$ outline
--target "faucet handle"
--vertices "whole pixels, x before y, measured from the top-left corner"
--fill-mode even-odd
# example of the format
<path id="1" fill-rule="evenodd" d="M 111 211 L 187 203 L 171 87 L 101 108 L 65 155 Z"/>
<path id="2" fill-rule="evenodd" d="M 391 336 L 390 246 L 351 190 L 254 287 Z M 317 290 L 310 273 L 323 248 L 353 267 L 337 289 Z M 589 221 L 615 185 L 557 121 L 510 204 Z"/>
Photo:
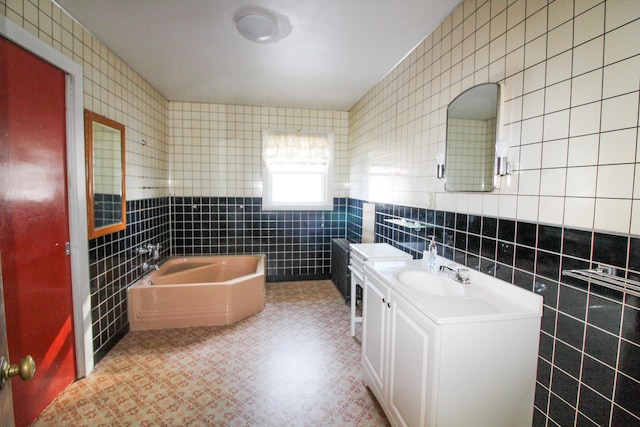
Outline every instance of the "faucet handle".
<path id="1" fill-rule="evenodd" d="M 441 265 L 439 269 L 441 271 L 447 270 L 454 274 L 452 278 L 461 283 L 466 284 L 470 284 L 470 272 L 468 268 L 458 267 L 454 265 L 450 266 L 445 265 Z"/>
<path id="2" fill-rule="evenodd" d="M 151 253 L 149 248 L 145 246 L 142 246 L 134 250 L 134 253 L 140 255 Z"/>
<path id="3" fill-rule="evenodd" d="M 470 282 L 470 274 L 469 269 L 465 268 L 459 268 L 457 271 L 458 278 L 460 282 L 465 284 Z"/>
<path id="4" fill-rule="evenodd" d="M 152 270 L 159 270 L 159 266 L 156 264 L 152 264 L 148 262 L 144 262 L 142 265 L 143 272 L 145 272 L 145 273 Z"/>

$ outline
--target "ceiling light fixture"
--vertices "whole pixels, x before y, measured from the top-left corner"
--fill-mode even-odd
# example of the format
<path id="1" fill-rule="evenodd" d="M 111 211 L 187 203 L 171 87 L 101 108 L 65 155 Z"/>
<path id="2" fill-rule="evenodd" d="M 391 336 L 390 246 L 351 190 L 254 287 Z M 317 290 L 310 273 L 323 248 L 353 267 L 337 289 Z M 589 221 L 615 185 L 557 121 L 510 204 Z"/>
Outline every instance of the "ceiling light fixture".
<path id="1" fill-rule="evenodd" d="M 278 21 L 274 15 L 263 9 L 250 9 L 252 10 L 247 10 L 237 16 L 235 20 L 237 30 L 242 36 L 251 41 L 259 43 L 267 42 L 275 38 L 278 34 Z"/>

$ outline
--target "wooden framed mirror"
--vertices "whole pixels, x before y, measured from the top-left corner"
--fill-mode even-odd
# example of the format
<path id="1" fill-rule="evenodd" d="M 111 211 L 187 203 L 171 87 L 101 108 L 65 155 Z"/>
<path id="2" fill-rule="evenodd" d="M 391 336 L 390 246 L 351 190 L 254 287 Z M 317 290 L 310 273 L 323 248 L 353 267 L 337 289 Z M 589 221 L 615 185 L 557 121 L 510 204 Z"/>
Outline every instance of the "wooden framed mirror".
<path id="1" fill-rule="evenodd" d="M 85 146 L 87 190 L 88 234 L 91 239 L 126 229 L 125 164 L 125 129 L 124 125 L 85 109 Z"/>

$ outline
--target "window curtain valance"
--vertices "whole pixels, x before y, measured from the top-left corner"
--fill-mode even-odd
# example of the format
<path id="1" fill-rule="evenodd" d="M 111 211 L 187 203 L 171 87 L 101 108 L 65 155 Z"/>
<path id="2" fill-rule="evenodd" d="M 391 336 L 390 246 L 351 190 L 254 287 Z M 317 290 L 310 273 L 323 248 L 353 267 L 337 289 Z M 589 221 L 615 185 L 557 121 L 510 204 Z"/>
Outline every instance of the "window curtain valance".
<path id="1" fill-rule="evenodd" d="M 283 131 L 265 130 L 263 133 L 263 158 L 265 165 L 269 166 L 280 165 L 290 165 L 294 164 L 301 165 L 329 165 L 331 158 L 332 135 L 327 133 L 292 131 Z"/>

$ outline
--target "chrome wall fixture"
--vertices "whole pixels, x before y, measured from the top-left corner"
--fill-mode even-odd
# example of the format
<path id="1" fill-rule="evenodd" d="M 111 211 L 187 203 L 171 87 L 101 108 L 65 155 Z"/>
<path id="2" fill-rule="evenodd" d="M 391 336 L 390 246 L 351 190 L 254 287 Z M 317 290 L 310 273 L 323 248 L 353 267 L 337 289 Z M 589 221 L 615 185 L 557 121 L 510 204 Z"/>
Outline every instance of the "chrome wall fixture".
<path id="1" fill-rule="evenodd" d="M 160 251 L 162 247 L 162 243 L 154 244 L 149 243 L 134 250 L 134 254 L 139 255 L 148 255 L 152 256 L 153 262 L 157 262 L 160 257 Z M 144 274 L 152 270 L 158 270 L 160 265 L 146 261 L 141 265 Z"/>
<path id="2" fill-rule="evenodd" d="M 508 161 L 508 153 L 510 148 L 510 144 L 508 140 L 504 139 L 501 139 L 496 142 L 496 175 L 501 176 L 511 174 L 512 168 L 512 163 Z"/>
<path id="3" fill-rule="evenodd" d="M 612 266 L 597 265 L 596 269 L 585 269 L 563 270 L 561 275 L 572 277 L 591 283 L 621 292 L 625 292 L 635 296 L 640 297 L 640 282 L 631 279 L 627 279 L 618 275 L 618 271 Z"/>
<path id="4" fill-rule="evenodd" d="M 436 173 L 436 177 L 441 180 L 445 178 L 445 153 L 438 153 L 436 157 L 437 168 Z"/>

